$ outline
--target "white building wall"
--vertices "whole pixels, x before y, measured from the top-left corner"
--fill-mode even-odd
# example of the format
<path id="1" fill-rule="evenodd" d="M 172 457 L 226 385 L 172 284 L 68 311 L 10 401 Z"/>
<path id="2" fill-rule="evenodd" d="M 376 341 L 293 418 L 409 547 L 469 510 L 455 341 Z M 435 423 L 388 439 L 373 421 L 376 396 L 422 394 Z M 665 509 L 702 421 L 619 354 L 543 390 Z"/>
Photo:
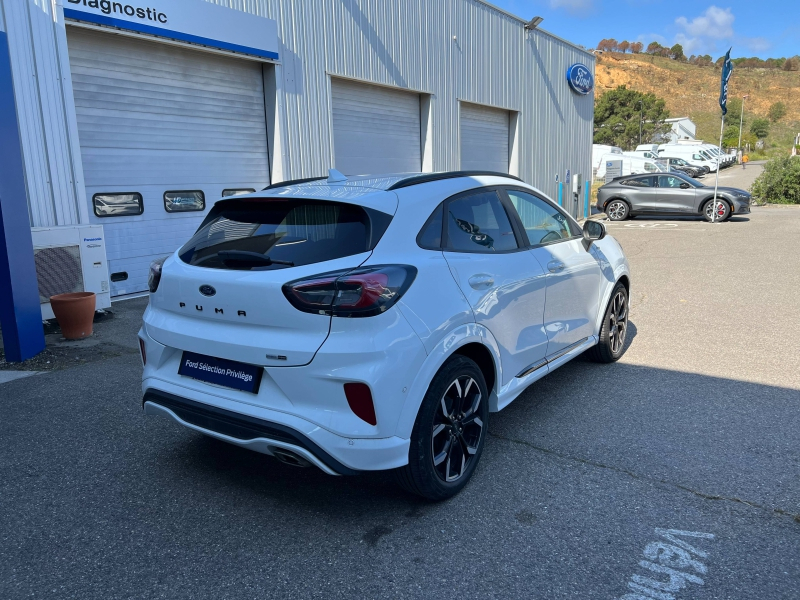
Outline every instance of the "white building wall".
<path id="1" fill-rule="evenodd" d="M 331 131 L 330 77 L 345 77 L 422 92 L 424 108 L 430 106 L 430 138 L 425 140 L 423 163 L 427 170 L 459 169 L 459 100 L 512 110 L 512 171 L 554 198 L 557 192 L 556 173 L 563 182 L 566 169 L 589 178 L 594 95 L 580 96 L 572 92 L 566 82 L 566 70 L 572 63 L 583 62 L 594 72 L 594 56 L 543 31 L 524 31 L 524 21 L 478 0 L 210 0 L 218 4 L 274 19 L 278 25 L 280 64 L 274 71 L 275 118 L 271 125 L 272 181 L 320 175 L 333 165 L 333 137 Z M 69 69 L 64 24 L 55 0 L 0 0 L 0 7 L 9 32 L 24 150 L 32 226 L 63 225 L 88 221 Z"/>
<path id="2" fill-rule="evenodd" d="M 31 225 L 36 227 L 87 223 L 88 209 L 86 204 L 68 59 L 64 26 L 55 3 L 47 0 L 0 0 L 0 9 L 6 24 L 10 48 L 29 203 Z"/>

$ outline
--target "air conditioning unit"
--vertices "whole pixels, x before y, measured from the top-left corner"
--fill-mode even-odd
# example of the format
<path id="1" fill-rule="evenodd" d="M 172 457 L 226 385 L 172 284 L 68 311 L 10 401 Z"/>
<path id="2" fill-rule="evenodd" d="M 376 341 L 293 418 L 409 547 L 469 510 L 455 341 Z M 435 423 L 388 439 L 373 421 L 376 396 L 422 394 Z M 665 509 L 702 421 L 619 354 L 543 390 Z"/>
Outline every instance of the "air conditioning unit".
<path id="1" fill-rule="evenodd" d="M 109 279 L 103 229 L 103 225 L 78 225 L 72 226 L 32 228 L 32 235 L 39 293 L 43 320 L 54 318 L 49 298 L 54 295 L 73 292 L 94 292 L 96 296 L 96 309 L 110 308 Z"/>

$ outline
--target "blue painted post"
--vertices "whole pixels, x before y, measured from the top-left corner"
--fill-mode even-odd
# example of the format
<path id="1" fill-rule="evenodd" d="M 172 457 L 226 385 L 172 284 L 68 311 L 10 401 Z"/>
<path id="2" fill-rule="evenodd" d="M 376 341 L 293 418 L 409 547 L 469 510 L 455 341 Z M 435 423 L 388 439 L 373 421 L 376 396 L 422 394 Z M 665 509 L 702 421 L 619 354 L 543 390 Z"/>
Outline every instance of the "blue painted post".
<path id="1" fill-rule="evenodd" d="M 0 324 L 2 331 L 5 359 L 10 362 L 19 362 L 32 357 L 44 350 L 45 345 L 34 258 L 21 150 L 21 142 L 18 124 L 7 35 L 4 31 L 0 31 Z"/>
<path id="2" fill-rule="evenodd" d="M 584 218 L 588 218 L 590 212 L 589 209 L 590 187 L 591 186 L 587 183 L 585 186 L 585 203 Z"/>
<path id="3" fill-rule="evenodd" d="M 563 182 L 559 182 L 558 187 L 558 204 L 559 206 L 563 206 Z"/>

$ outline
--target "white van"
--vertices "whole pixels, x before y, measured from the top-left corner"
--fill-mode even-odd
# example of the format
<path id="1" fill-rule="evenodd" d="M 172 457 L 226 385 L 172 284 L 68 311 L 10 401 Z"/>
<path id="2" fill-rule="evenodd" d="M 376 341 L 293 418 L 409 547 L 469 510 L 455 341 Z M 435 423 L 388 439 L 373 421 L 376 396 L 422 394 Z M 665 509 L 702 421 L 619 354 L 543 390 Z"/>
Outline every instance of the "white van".
<path id="1" fill-rule="evenodd" d="M 626 154 L 609 153 L 602 156 L 600 161 L 600 165 L 597 170 L 596 177 L 604 180 L 606 172 L 606 165 L 608 161 L 618 160 L 622 160 L 622 171 L 621 176 L 646 173 L 668 172 L 668 167 L 658 164 L 654 161 L 643 157 L 626 155 Z"/>
<path id="2" fill-rule="evenodd" d="M 677 142 L 666 144 L 659 146 L 659 151 L 666 146 L 676 146 L 689 147 L 701 150 L 707 154 L 712 159 L 720 159 L 721 166 L 727 166 L 736 161 L 730 159 L 729 155 L 720 152 L 719 148 L 713 144 L 707 143 L 702 140 L 678 140 Z"/>
<path id="3" fill-rule="evenodd" d="M 641 144 L 636 147 L 636 151 L 639 152 L 644 151 L 648 151 L 653 153 L 657 153 L 659 146 L 658 144 Z"/>
<path id="4" fill-rule="evenodd" d="M 623 155 L 629 156 L 633 156 L 653 160 L 658 160 L 659 156 L 656 151 L 648 150 L 635 150 L 637 151 L 623 152 Z"/>
<path id="5" fill-rule="evenodd" d="M 720 163 L 718 159 L 712 157 L 700 147 L 686 145 L 671 144 L 659 146 L 659 155 L 683 159 L 690 163 L 708 167 L 710 171 L 717 171 Z"/>
<path id="6" fill-rule="evenodd" d="M 600 166 L 600 163 L 603 156 L 610 153 L 619 155 L 623 154 L 622 149 L 618 147 L 609 145 L 593 144 L 592 157 L 592 168 L 597 170 Z"/>

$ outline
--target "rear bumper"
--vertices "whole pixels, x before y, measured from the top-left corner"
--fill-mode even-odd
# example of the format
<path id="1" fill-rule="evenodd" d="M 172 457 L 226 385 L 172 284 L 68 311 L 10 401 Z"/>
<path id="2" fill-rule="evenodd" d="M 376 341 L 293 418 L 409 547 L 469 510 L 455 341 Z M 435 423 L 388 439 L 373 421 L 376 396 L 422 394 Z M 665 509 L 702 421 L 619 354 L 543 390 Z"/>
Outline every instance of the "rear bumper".
<path id="1" fill-rule="evenodd" d="M 166 416 L 184 426 L 204 434 L 241 447 L 268 455 L 274 455 L 276 450 L 287 450 L 301 456 L 327 474 L 336 475 L 353 475 L 360 471 L 387 470 L 407 464 L 408 459 L 409 441 L 397 437 L 372 439 L 348 438 L 334 434 L 297 417 L 263 409 L 256 414 L 242 412 L 239 406 L 224 407 L 226 403 L 223 399 L 205 398 L 200 401 L 155 388 L 147 388 L 142 399 L 145 414 Z"/>

